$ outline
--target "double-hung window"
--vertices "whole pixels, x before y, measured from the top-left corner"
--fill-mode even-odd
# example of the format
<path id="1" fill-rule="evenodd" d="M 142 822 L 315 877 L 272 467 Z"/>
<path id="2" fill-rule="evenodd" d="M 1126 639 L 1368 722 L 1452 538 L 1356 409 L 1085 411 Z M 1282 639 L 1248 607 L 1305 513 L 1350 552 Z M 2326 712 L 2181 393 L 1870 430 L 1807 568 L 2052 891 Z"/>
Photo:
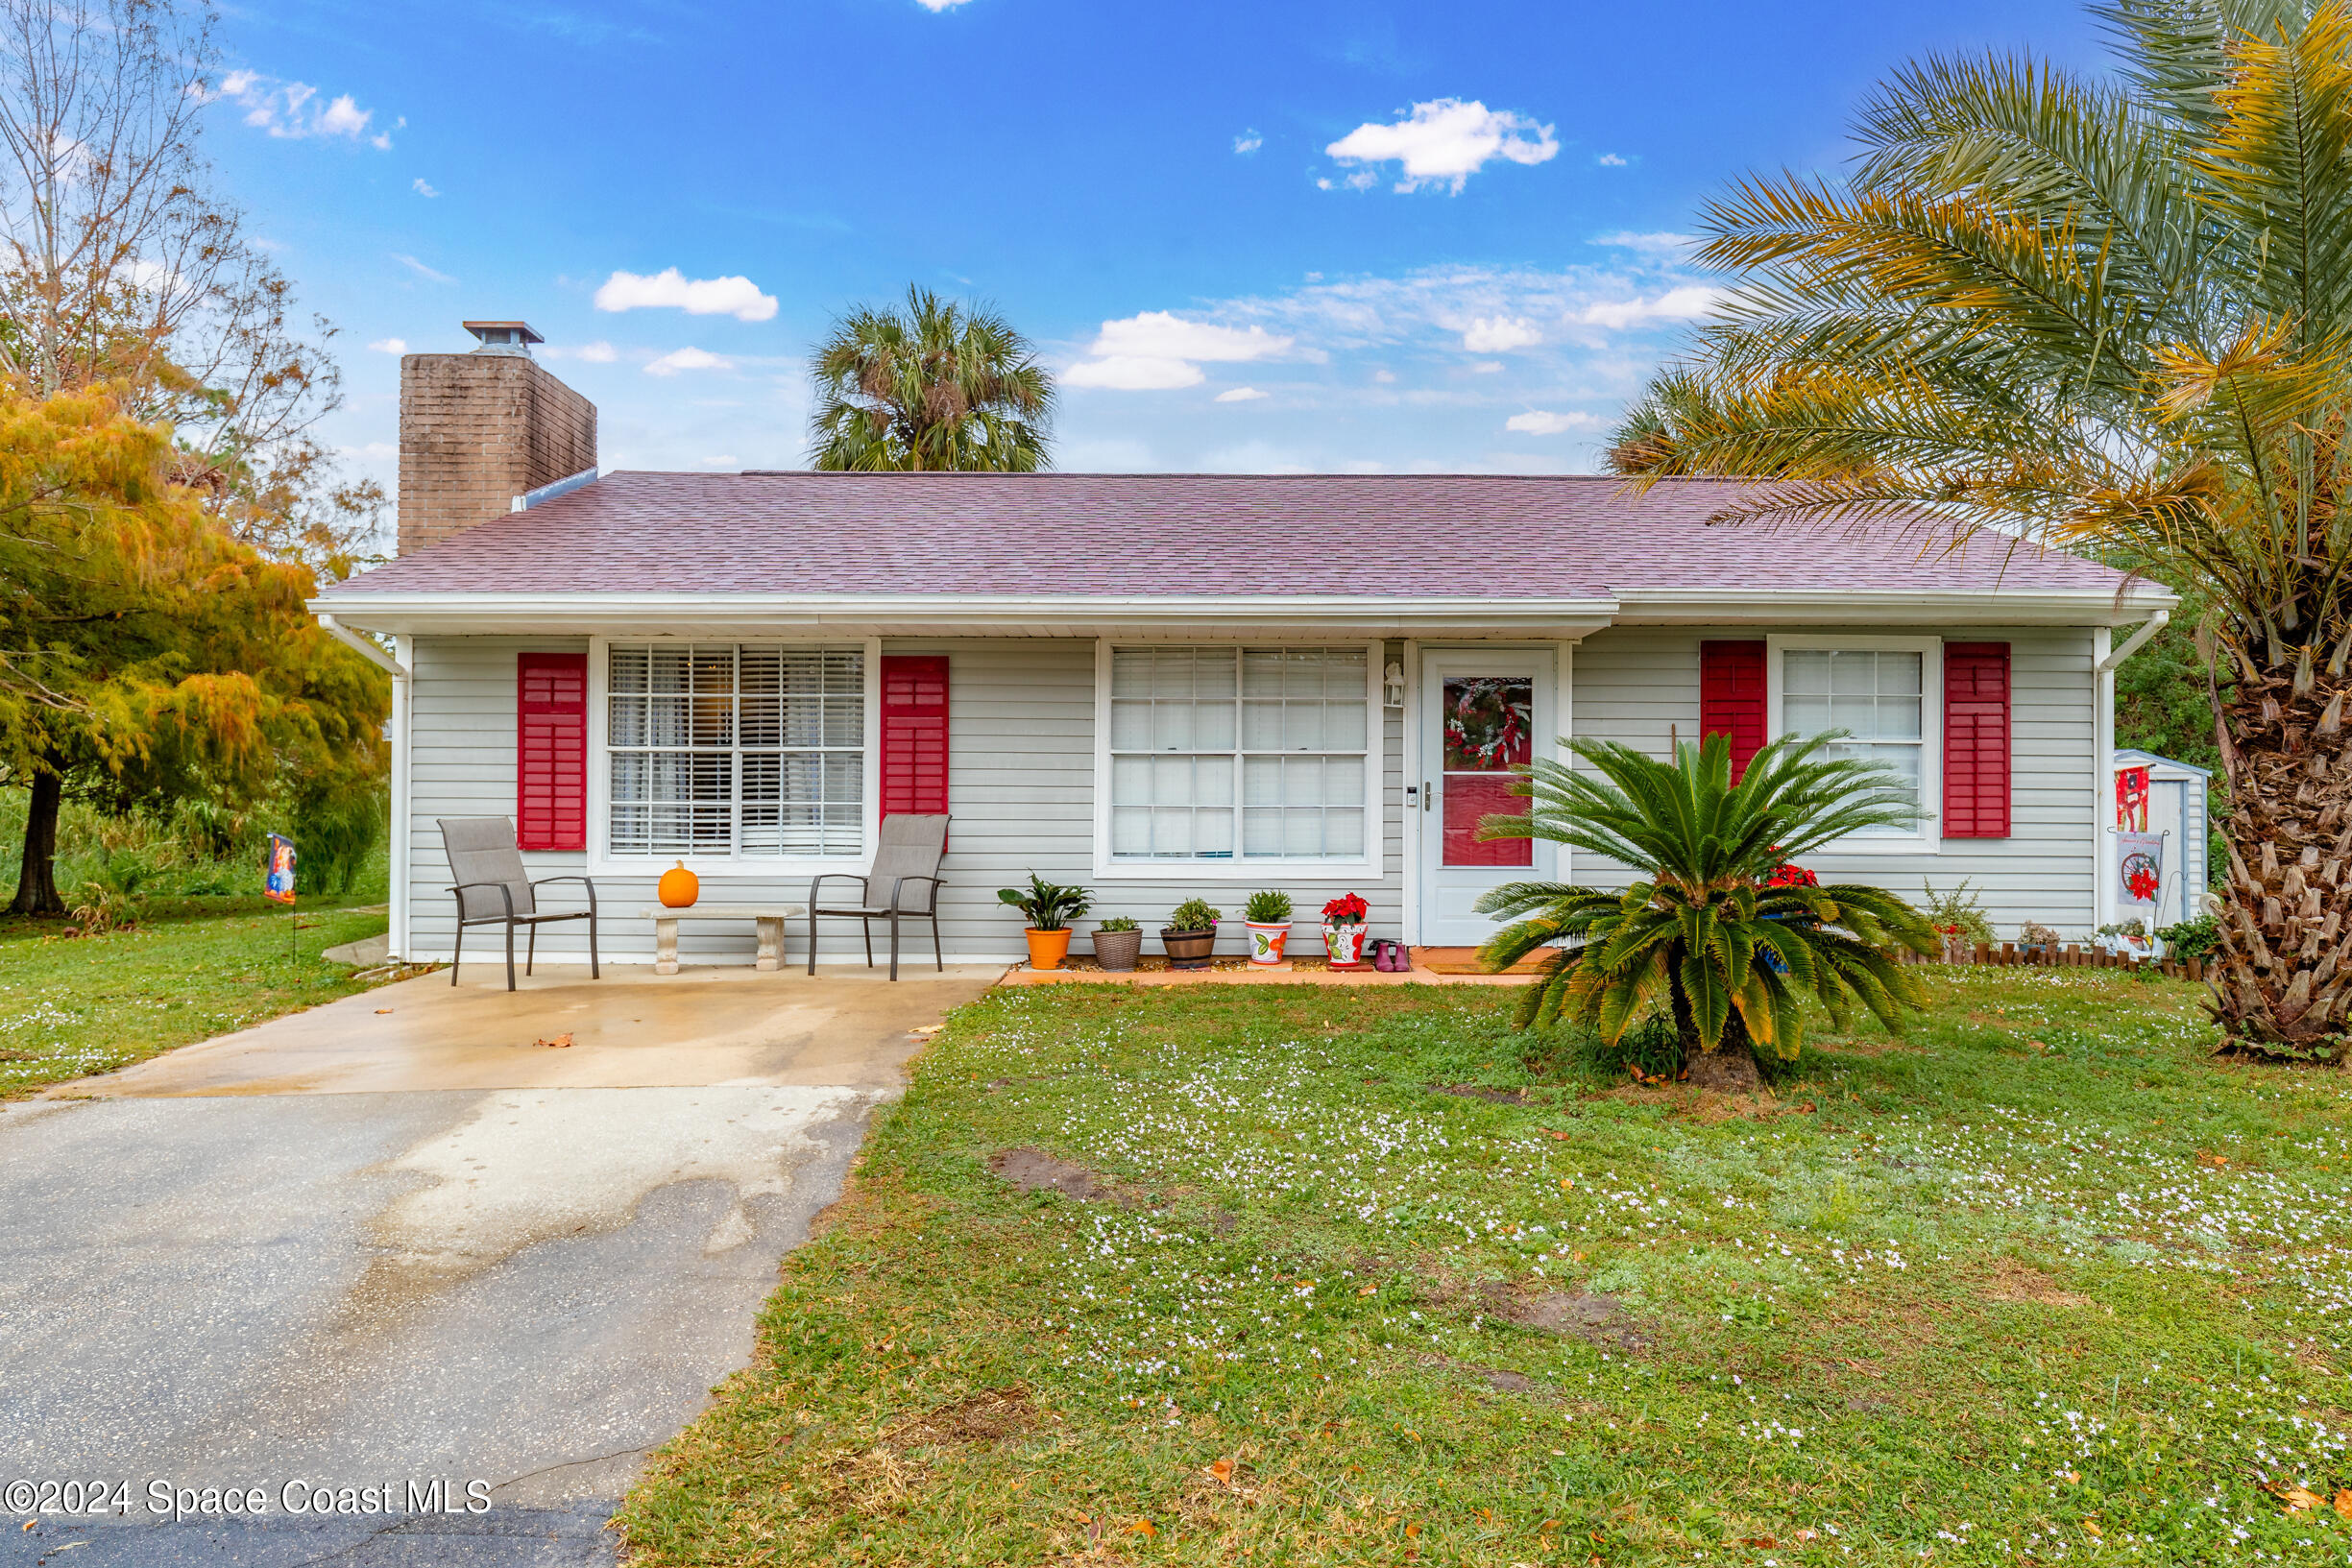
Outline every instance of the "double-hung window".
<path id="1" fill-rule="evenodd" d="M 1372 716 L 1370 649 L 1362 646 L 1113 646 L 1108 652 L 1108 860 L 1114 864 L 1293 862 L 1362 862 L 1369 857 Z"/>
<path id="2" fill-rule="evenodd" d="M 860 650 L 752 644 L 616 644 L 608 647 L 605 727 L 608 854 L 613 856 L 823 857 L 859 856 L 864 849 L 866 705 L 864 656 Z"/>
<path id="3" fill-rule="evenodd" d="M 1846 735 L 1828 748 L 1829 755 L 1881 764 L 1891 770 L 1922 817 L 1917 826 L 1875 828 L 1851 836 L 1903 847 L 1934 843 L 1939 777 L 1935 739 L 1939 707 L 1936 699 L 1940 642 L 1931 639 L 1806 639 L 1792 637 L 1770 639 L 1773 733 L 1800 736 L 1841 731 Z"/>

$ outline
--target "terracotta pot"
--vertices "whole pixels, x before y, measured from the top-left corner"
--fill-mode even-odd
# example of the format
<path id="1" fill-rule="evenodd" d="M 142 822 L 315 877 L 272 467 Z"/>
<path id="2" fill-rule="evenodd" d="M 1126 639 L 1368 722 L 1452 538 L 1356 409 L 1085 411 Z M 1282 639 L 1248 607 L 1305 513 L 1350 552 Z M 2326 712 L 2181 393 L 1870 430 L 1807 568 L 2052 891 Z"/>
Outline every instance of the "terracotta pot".
<path id="1" fill-rule="evenodd" d="M 1093 937 L 1093 950 L 1101 969 L 1113 972 L 1128 972 L 1136 969 L 1143 934 L 1142 930 L 1109 931 L 1097 929 Z"/>
<path id="2" fill-rule="evenodd" d="M 1025 930 L 1029 948 L 1031 967 L 1036 970 L 1054 970 L 1061 968 L 1069 949 L 1072 933 L 1067 928 L 1049 930 L 1031 928 Z"/>
<path id="3" fill-rule="evenodd" d="M 1164 950 L 1173 969 L 1195 970 L 1208 968 L 1214 949 L 1217 930 L 1213 927 L 1203 929 L 1185 931 L 1164 927 L 1160 933 Z"/>
<path id="4" fill-rule="evenodd" d="M 1293 923 L 1285 921 L 1277 923 L 1245 922 L 1249 936 L 1250 948 L 1249 957 L 1252 964 L 1262 966 L 1278 965 L 1285 960 L 1287 940 Z"/>
<path id="5" fill-rule="evenodd" d="M 1360 921 L 1341 924 L 1326 923 L 1323 928 L 1323 938 L 1330 967 L 1347 969 L 1362 968 L 1362 954 L 1368 932 L 1366 925 Z"/>
<path id="6" fill-rule="evenodd" d="M 657 885 L 657 895 L 660 903 L 667 907 L 679 908 L 689 907 L 697 901 L 699 889 L 698 878 L 680 861 L 673 868 L 661 874 Z"/>

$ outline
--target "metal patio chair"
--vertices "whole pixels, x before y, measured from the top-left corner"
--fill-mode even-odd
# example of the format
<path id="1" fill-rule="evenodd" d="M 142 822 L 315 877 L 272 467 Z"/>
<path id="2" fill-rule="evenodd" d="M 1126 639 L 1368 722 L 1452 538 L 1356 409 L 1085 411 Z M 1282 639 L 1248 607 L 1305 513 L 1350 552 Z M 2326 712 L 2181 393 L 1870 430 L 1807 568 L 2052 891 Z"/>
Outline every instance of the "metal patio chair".
<path id="1" fill-rule="evenodd" d="M 452 986 L 456 985 L 463 932 L 470 926 L 497 925 L 504 927 L 507 989 L 517 989 L 512 940 L 518 925 L 528 929 L 525 974 L 535 965 L 536 933 L 540 925 L 583 918 L 588 921 L 592 977 L 600 978 L 595 890 L 586 876 L 565 875 L 531 880 L 521 858 L 513 822 L 506 817 L 464 817 L 437 819 L 455 884 L 449 889 L 457 900 L 459 916 L 452 951 Z M 554 882 L 580 882 L 586 890 L 588 906 L 585 910 L 541 911 L 537 905 L 537 889 Z"/>
<path id="2" fill-rule="evenodd" d="M 818 915 L 861 918 L 868 967 L 874 967 L 873 921 L 886 918 L 889 924 L 889 979 L 898 978 L 901 918 L 929 919 L 933 929 L 936 968 L 945 971 L 937 916 L 937 898 L 944 881 L 936 875 L 944 855 L 949 820 L 948 814 L 897 813 L 882 819 L 876 856 L 869 874 L 822 874 L 812 880 L 810 896 L 810 975 L 815 974 Z M 823 883 L 832 880 L 860 883 L 858 903 L 825 905 L 821 897 Z M 887 886 L 886 896 L 877 897 L 877 889 Z"/>

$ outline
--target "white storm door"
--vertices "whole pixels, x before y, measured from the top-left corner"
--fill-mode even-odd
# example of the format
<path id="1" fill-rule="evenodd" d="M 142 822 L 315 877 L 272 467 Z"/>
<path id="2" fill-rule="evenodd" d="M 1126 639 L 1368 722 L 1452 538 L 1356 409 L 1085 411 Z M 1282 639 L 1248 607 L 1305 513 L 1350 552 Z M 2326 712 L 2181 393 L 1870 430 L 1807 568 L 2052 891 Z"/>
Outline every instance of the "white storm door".
<path id="1" fill-rule="evenodd" d="M 1421 791 L 1418 941 L 1433 947 L 1481 944 L 1497 926 L 1473 908 L 1481 895 L 1504 882 L 1550 875 L 1550 848 L 1530 839 L 1477 839 L 1480 819 L 1492 814 L 1524 814 L 1529 802 L 1510 792 L 1519 778 L 1514 769 L 1551 752 L 1556 660 L 1552 652 L 1431 649 L 1422 652 L 1418 751 Z"/>

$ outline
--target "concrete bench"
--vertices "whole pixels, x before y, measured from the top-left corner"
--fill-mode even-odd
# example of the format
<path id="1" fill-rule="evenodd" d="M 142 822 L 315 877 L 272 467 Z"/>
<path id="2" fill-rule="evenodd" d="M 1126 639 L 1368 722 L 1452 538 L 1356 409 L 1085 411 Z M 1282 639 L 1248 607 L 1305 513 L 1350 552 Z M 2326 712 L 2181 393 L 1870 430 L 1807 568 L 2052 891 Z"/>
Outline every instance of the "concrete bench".
<path id="1" fill-rule="evenodd" d="M 786 920 L 806 916 L 807 906 L 801 904 L 748 905 L 699 904 L 686 907 L 649 906 L 641 908 L 640 917 L 654 920 L 656 938 L 656 975 L 675 975 L 678 971 L 678 928 L 681 920 L 726 920 L 754 922 L 757 938 L 756 969 L 772 972 L 781 969 Z"/>

